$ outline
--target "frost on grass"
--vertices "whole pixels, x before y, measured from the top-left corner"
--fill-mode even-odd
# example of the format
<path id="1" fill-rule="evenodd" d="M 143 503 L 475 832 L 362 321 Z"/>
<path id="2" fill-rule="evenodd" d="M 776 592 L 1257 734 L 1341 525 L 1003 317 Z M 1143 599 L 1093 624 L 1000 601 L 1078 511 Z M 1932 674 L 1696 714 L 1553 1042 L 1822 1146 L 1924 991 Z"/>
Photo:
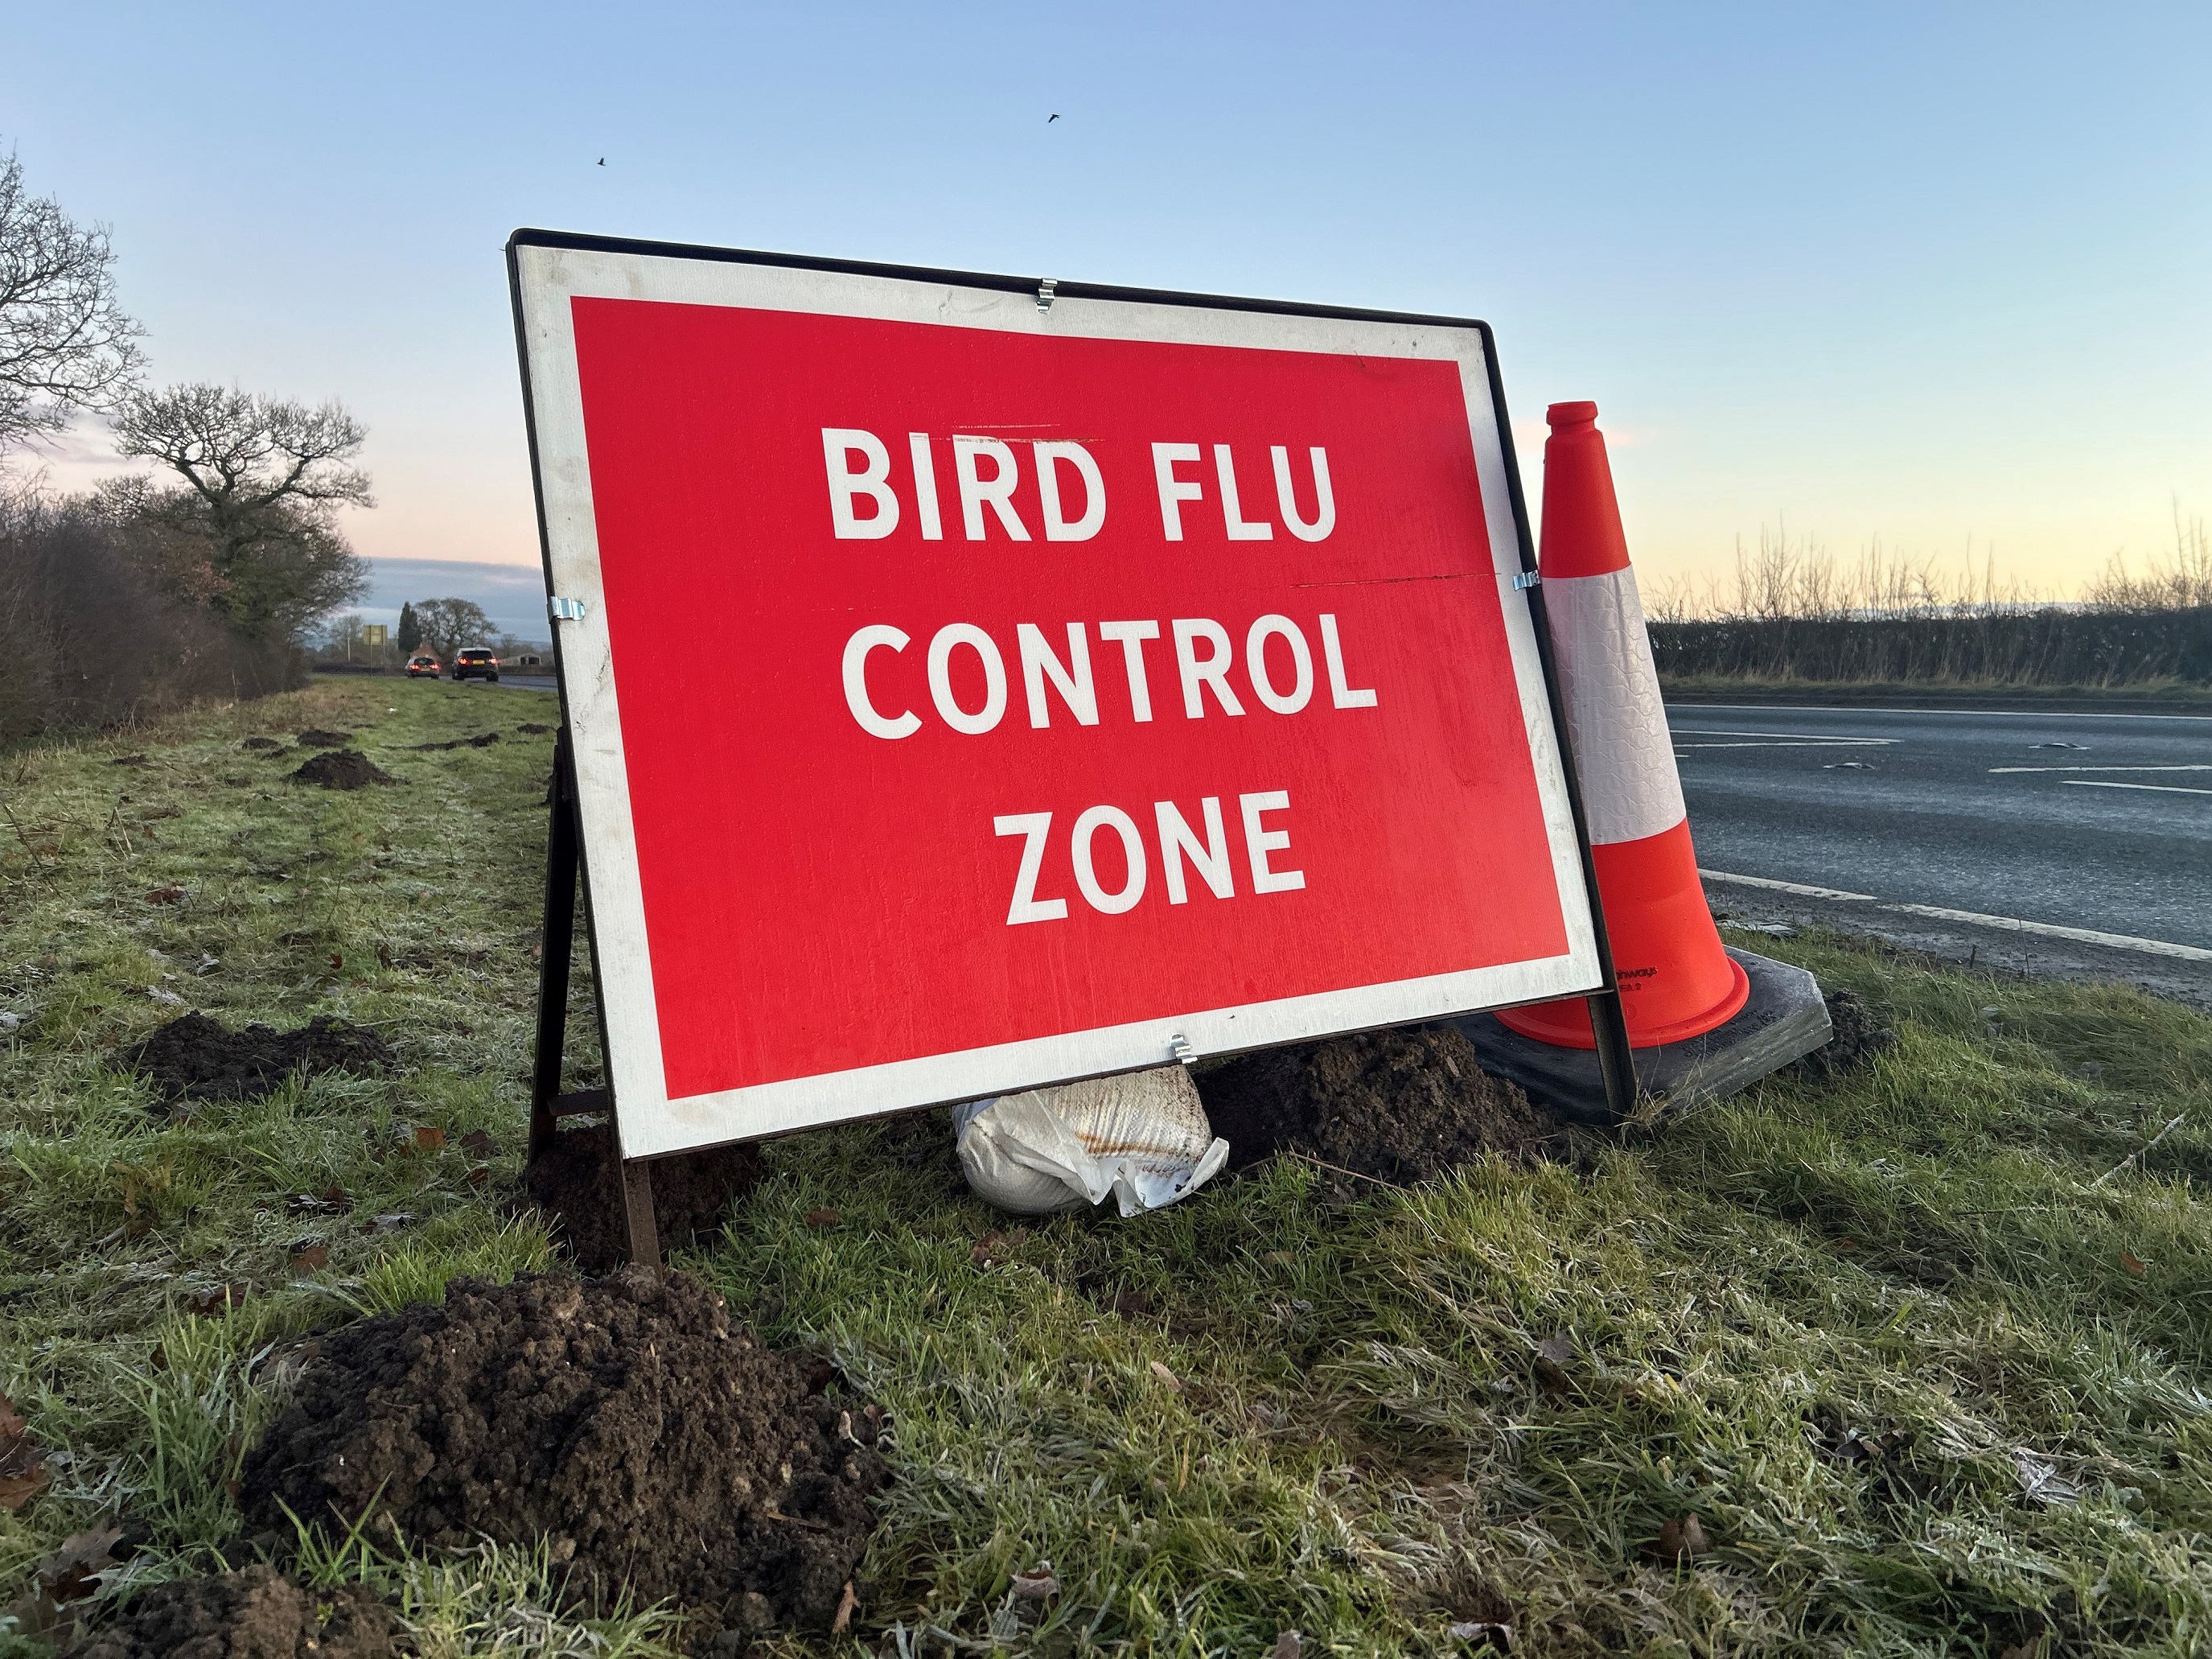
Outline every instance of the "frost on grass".
<path id="1" fill-rule="evenodd" d="M 1138 1223 L 1070 1216 L 1009 1229 L 965 1194 L 942 1115 L 814 1133 L 764 1147 L 763 1180 L 695 1236 L 684 1257 L 773 1348 L 824 1356 L 898 1425 L 844 1637 L 774 1630 L 769 1652 L 1269 1652 L 1285 1631 L 1336 1656 L 1459 1651 L 1611 1652 L 2182 1655 L 2212 1624 L 2212 1315 L 2200 1282 L 2212 1252 L 2212 1020 L 2131 991 L 1953 975 L 1810 929 L 1765 947 L 1856 995 L 1896 1037 L 1864 1066 L 1791 1074 L 1562 1164 L 1473 1148 L 1449 1175 L 1341 1182 L 1307 1161 L 1279 1160 Z M 133 1583 L 221 1570 L 207 1547 L 239 1534 L 238 1457 L 298 1394 L 305 1354 L 362 1316 L 437 1300 L 455 1277 L 541 1270 L 553 1248 L 519 1193 L 550 739 L 516 714 L 484 747 L 486 697 L 427 684 L 341 687 L 0 760 L 13 826 L 0 821 L 0 1006 L 19 1018 L 0 1048 L 0 1374 L 52 1480 L 0 1526 L 0 1608 L 72 1537 L 129 1516 Z M 675 1612 L 565 1605 L 551 1539 L 459 1551 L 357 1540 L 288 1568 L 304 1589 L 370 1583 L 429 1655 L 526 1650 L 646 1653 L 691 1642 Z M 149 989 L 185 995 L 228 1028 L 341 1018 L 392 1044 L 392 1068 L 285 1079 L 271 1094 L 160 1119 L 106 1060 L 167 1020 Z M 302 727 L 344 729 L 416 787 L 327 793 L 282 783 Z M 599 1081 L 589 1019 L 576 1022 L 567 1088 Z M 288 739 L 265 763 L 240 750 L 257 734 Z"/>

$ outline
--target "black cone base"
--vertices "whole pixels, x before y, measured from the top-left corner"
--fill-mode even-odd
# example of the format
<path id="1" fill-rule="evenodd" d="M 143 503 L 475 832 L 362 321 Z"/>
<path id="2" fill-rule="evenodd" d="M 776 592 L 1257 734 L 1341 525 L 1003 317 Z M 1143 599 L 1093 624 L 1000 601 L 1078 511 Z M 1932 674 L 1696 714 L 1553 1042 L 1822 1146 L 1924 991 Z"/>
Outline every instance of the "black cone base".
<path id="1" fill-rule="evenodd" d="M 1751 989 L 1746 1006 L 1724 1024 L 1697 1038 L 1633 1051 L 1640 1092 L 1676 1107 L 1731 1094 L 1825 1044 L 1832 1034 L 1824 998 L 1810 972 L 1731 947 L 1727 953 L 1747 972 Z M 1488 1013 L 1449 1021 L 1468 1036 L 1486 1070 L 1518 1084 L 1531 1097 L 1555 1107 L 1575 1121 L 1593 1127 L 1612 1126 L 1595 1052 L 1547 1045 L 1513 1032 Z"/>

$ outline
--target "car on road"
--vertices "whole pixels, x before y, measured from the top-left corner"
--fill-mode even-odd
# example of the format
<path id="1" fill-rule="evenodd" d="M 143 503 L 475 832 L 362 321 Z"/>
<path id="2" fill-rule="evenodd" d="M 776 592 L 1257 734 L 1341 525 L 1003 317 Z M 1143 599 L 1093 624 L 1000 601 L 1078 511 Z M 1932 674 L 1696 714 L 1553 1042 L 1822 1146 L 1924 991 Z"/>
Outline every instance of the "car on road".
<path id="1" fill-rule="evenodd" d="M 451 677 L 456 683 L 472 678 L 478 678 L 496 684 L 500 678 L 500 662 L 492 651 L 483 647 L 464 648 L 456 654 L 451 668 Z"/>
<path id="2" fill-rule="evenodd" d="M 435 657 L 428 654 L 416 654 L 408 659 L 405 672 L 409 678 L 427 677 L 435 678 L 441 672 L 441 665 Z"/>

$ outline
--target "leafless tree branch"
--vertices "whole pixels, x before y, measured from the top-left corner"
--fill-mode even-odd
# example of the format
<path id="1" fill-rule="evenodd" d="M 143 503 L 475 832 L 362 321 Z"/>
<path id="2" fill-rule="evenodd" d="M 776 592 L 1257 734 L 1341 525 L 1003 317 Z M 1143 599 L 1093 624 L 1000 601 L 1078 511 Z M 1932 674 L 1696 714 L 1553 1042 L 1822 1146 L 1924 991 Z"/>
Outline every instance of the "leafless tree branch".
<path id="1" fill-rule="evenodd" d="M 113 286 L 113 252 L 106 228 L 73 223 L 53 198 L 25 195 L 20 163 L 13 155 L 0 159 L 0 452 L 20 444 L 31 436 L 60 430 L 79 409 L 103 409 L 133 383 L 143 366 L 139 326 L 121 310 Z"/>

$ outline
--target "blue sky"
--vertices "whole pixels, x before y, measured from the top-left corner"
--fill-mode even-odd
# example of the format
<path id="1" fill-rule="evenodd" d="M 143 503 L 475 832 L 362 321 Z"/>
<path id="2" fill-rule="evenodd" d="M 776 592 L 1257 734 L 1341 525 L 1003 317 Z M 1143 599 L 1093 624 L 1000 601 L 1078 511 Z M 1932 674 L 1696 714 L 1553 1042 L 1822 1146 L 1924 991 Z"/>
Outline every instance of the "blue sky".
<path id="1" fill-rule="evenodd" d="M 0 4 L 0 129 L 35 189 L 113 228 L 125 301 L 149 325 L 155 374 L 345 402 L 368 422 L 380 505 L 349 527 L 379 557 L 528 563 L 536 555 L 501 244 L 517 224 L 1479 316 L 1495 324 L 1517 427 L 1534 437 L 1547 401 L 1594 397 L 1613 439 L 1632 545 L 1647 581 L 1719 569 L 1778 516 L 1847 555 L 1871 540 L 1958 562 L 1968 546 L 2046 590 L 2067 591 L 2120 548 L 2137 558 L 2171 544 L 2170 506 L 2212 514 L 2212 165 L 2201 73 L 2212 54 L 2212 7 L 1887 5 L 778 8 L 680 6 L 58 7 Z M 64 483 L 96 464 L 98 434 L 82 433 L 52 465 Z"/>

